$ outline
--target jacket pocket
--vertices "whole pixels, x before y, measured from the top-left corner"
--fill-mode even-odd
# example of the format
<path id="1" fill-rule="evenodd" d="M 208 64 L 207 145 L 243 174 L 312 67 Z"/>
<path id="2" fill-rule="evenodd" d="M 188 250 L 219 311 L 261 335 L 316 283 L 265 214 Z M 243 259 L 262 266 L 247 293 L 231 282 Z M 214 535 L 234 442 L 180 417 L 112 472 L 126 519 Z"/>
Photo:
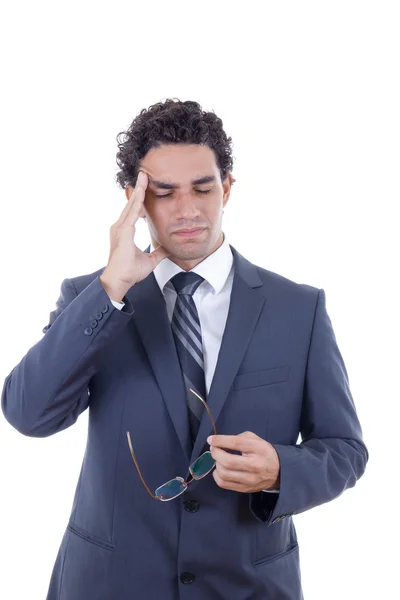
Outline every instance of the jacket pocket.
<path id="1" fill-rule="evenodd" d="M 299 548 L 298 543 L 294 542 L 284 551 L 278 554 L 260 559 L 252 563 L 254 573 L 260 584 L 260 597 L 271 598 L 282 600 L 305 600 L 302 591 Z"/>
<path id="2" fill-rule="evenodd" d="M 102 540 L 71 523 L 67 527 L 67 544 L 64 557 L 62 578 L 60 586 L 59 600 L 110 600 L 113 596 L 113 563 L 115 558 L 114 545 Z"/>
<path id="3" fill-rule="evenodd" d="M 107 550 L 111 551 L 115 549 L 115 545 L 100 539 L 72 523 L 70 522 L 68 525 L 68 530 L 74 534 L 91 543 Z"/>
<path id="4" fill-rule="evenodd" d="M 261 558 L 256 560 L 251 563 L 253 567 L 256 567 L 270 563 L 274 561 L 288 556 L 294 552 L 298 550 L 298 543 L 295 543 L 291 545 L 290 544 L 289 548 L 282 552 L 274 555 Z"/>
<path id="5" fill-rule="evenodd" d="M 285 382 L 289 380 L 290 365 L 279 367 L 260 371 L 238 374 L 234 380 L 233 385 L 233 389 L 241 389 L 261 386 Z"/>

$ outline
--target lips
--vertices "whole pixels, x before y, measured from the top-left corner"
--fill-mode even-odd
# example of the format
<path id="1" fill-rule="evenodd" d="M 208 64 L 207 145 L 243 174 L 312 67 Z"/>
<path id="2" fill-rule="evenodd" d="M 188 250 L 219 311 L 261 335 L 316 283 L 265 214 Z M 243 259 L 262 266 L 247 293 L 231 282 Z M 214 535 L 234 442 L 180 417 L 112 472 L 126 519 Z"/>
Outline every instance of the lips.
<path id="1" fill-rule="evenodd" d="M 183 237 L 193 237 L 197 235 L 198 235 L 204 231 L 204 228 L 198 228 L 200 229 L 188 230 L 182 230 L 174 232 L 175 234 L 180 236 Z"/>

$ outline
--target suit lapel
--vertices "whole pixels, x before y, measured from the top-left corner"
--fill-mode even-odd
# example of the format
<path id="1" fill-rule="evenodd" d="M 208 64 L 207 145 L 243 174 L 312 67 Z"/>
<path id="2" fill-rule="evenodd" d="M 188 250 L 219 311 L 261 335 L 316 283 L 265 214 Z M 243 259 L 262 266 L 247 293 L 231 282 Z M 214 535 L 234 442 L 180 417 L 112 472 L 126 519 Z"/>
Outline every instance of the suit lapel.
<path id="1" fill-rule="evenodd" d="M 189 461 L 192 448 L 186 402 L 186 396 L 182 374 L 173 336 L 167 313 L 165 299 L 152 272 L 149 276 L 128 290 L 127 296 L 135 309 L 133 319 L 146 351 L 150 363 L 164 399 L 185 456 Z"/>
<path id="2" fill-rule="evenodd" d="M 227 399 L 231 386 L 240 366 L 266 300 L 254 289 L 263 285 L 255 266 L 238 253 L 234 248 L 230 245 L 234 258 L 234 274 L 230 304 L 227 320 L 222 340 L 217 363 L 207 400 L 210 411 L 216 424 L 217 434 L 218 430 L 217 419 Z M 191 457 L 191 463 L 208 447 L 206 440 L 213 430 L 207 411 L 204 411 Z"/>
<path id="3" fill-rule="evenodd" d="M 165 299 L 152 272 L 148 277 L 131 288 L 126 295 L 135 309 L 133 319 L 141 338 L 183 450 L 188 461 L 192 462 L 207 447 L 206 439 L 213 430 L 207 411 L 204 411 L 195 445 L 192 450 L 187 410 L 185 389 L 175 344 L 167 313 Z M 255 288 L 263 286 L 256 267 L 230 246 L 233 254 L 234 262 L 234 274 L 230 304 L 226 325 L 222 340 L 215 372 L 207 399 L 208 405 L 216 422 L 227 398 L 231 387 L 252 336 L 265 301 Z M 145 251 L 149 253 L 150 245 Z"/>

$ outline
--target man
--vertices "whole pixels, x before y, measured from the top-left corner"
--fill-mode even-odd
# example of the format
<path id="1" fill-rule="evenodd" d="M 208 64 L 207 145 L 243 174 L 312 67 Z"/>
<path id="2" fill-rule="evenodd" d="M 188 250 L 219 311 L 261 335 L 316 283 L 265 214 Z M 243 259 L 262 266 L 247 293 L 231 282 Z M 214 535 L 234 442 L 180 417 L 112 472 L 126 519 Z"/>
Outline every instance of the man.
<path id="1" fill-rule="evenodd" d="M 215 113 L 203 112 L 197 103 L 168 100 L 139 113 L 119 144 L 117 181 L 125 190 L 127 203 L 118 221 L 111 227 L 109 264 L 94 273 L 62 281 L 60 297 L 40 340 L 5 379 L 1 405 L 8 422 L 25 435 L 45 437 L 71 426 L 88 406 L 89 424 L 86 450 L 70 516 L 52 574 L 47 600 L 155 599 L 172 600 L 298 600 L 302 598 L 299 549 L 292 516 L 334 499 L 363 475 L 368 458 L 346 371 L 326 309 L 324 290 L 297 283 L 247 261 L 227 240 L 222 230 L 222 216 L 233 184 L 231 143 Z M 135 226 L 141 217 L 148 225 L 152 245 L 143 252 L 134 244 Z"/>

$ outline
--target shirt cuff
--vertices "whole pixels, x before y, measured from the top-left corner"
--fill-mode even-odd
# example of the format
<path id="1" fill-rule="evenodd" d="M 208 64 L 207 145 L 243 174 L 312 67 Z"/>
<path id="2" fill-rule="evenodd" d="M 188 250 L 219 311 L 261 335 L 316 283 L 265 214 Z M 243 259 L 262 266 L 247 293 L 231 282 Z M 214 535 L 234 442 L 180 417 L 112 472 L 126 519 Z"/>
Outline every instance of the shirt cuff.
<path id="1" fill-rule="evenodd" d="M 121 310 L 125 305 L 125 303 L 124 302 L 120 303 L 116 301 L 114 301 L 110 299 L 111 301 L 111 302 L 116 309 Z"/>
<path id="2" fill-rule="evenodd" d="M 270 493 L 279 493 L 280 490 L 275 490 L 264 489 L 261 491 L 265 492 Z"/>

